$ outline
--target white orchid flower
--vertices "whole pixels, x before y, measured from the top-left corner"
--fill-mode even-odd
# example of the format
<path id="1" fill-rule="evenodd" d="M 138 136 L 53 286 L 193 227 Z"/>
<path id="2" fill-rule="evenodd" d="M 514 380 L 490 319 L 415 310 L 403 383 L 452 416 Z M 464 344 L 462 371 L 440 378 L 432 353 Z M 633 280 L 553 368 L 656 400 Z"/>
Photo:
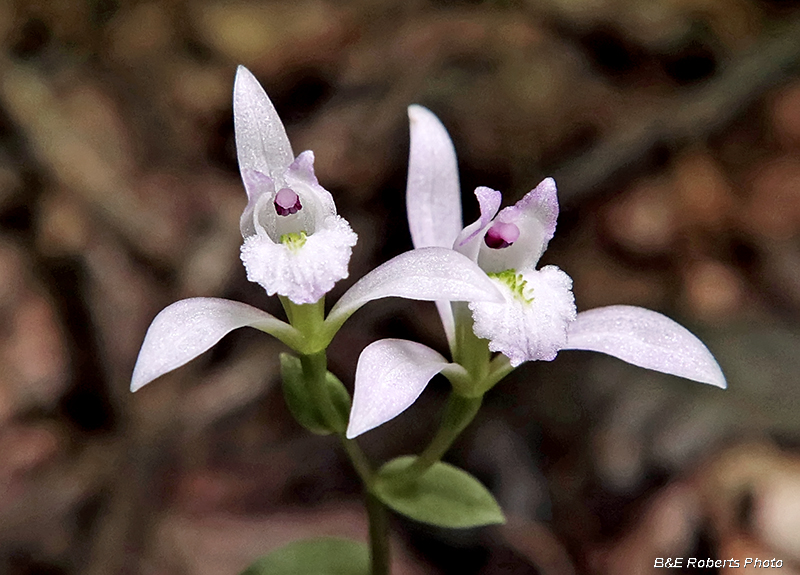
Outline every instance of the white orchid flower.
<path id="1" fill-rule="evenodd" d="M 309 150 L 295 157 L 281 121 L 265 92 L 253 75 L 240 65 L 235 79 L 233 103 L 236 144 L 240 170 L 249 201 L 239 222 L 244 241 L 240 253 L 249 280 L 258 283 L 271 295 L 278 294 L 286 297 L 296 304 L 316 303 L 339 280 L 347 277 L 349 259 L 357 238 L 347 222 L 337 214 L 332 195 L 318 183 L 313 168 L 314 154 Z"/>
<path id="2" fill-rule="evenodd" d="M 556 266 L 535 267 L 554 233 L 559 209 L 554 180 L 547 178 L 513 206 L 498 211 L 502 200 L 500 192 L 480 186 L 475 192 L 481 210 L 480 219 L 463 229 L 455 149 L 446 130 L 434 114 L 419 105 L 409 107 L 411 138 L 407 198 L 407 213 L 414 247 L 435 246 L 452 249 L 474 260 L 503 295 L 503 301 L 470 301 L 474 334 L 488 341 L 489 350 L 505 355 L 513 368 L 528 360 L 553 360 L 559 351 L 569 349 L 599 351 L 638 366 L 725 388 L 727 383 L 718 364 L 704 344 L 690 332 L 666 316 L 644 308 L 619 305 L 600 308 L 576 314 L 571 278 Z M 415 401 L 433 376 L 440 372 L 458 376 L 464 369 L 423 344 L 388 338 L 369 345 L 360 356 L 356 373 L 354 398 L 347 435 L 350 439 L 399 415 Z M 452 350 L 455 344 L 456 322 L 450 302 L 442 301 L 436 303 Z"/>
<path id="3" fill-rule="evenodd" d="M 318 301 L 340 279 L 347 277 L 347 267 L 356 237 L 347 222 L 338 215 L 331 195 L 319 185 L 313 171 L 313 153 L 308 151 L 295 158 L 281 121 L 265 92 L 250 72 L 240 65 L 234 85 L 234 113 L 237 153 L 248 200 L 240 221 L 244 243 L 240 253 L 249 279 L 262 285 L 269 293 L 285 296 L 295 304 L 310 304 Z M 131 390 L 136 391 L 158 377 L 187 363 L 209 349 L 232 330 L 249 326 L 273 335 L 299 353 L 314 353 L 325 348 L 342 323 L 365 303 L 379 298 L 394 297 L 423 300 L 500 301 L 502 295 L 476 264 L 463 255 L 448 249 L 432 247 L 401 254 L 370 272 L 353 285 L 336 304 L 322 326 L 323 333 L 304 334 L 291 325 L 261 310 L 236 301 L 204 297 L 185 299 L 172 304 L 158 314 L 147 331 L 132 375 Z"/>

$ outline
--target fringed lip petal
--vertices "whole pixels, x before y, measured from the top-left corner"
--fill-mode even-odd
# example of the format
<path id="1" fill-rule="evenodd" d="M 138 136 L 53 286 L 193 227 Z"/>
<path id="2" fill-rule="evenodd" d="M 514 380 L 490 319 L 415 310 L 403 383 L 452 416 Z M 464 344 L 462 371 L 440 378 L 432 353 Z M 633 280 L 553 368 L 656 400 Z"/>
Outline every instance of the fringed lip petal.
<path id="1" fill-rule="evenodd" d="M 695 336 L 685 328 L 667 317 L 651 310 L 633 306 L 616 305 L 598 308 L 579 313 L 576 320 L 569 325 L 567 343 L 564 349 L 588 350 L 607 354 L 637 366 L 682 377 L 726 389 L 727 383 L 720 367 L 707 347 Z"/>
<path id="2" fill-rule="evenodd" d="M 451 140 L 445 128 L 434 114 L 422 106 L 412 105 L 408 110 L 410 125 L 410 147 L 408 181 L 406 198 L 409 226 L 414 247 L 419 248 L 433 246 L 451 248 L 462 227 L 460 189 L 455 151 Z"/>
<path id="3" fill-rule="evenodd" d="M 506 300 L 501 304 L 486 302 L 470 302 L 469 307 L 473 314 L 475 335 L 488 341 L 490 350 L 502 353 L 509 358 L 511 365 L 515 367 L 526 361 L 541 360 L 552 361 L 566 342 L 568 325 L 575 319 L 576 315 L 571 277 L 555 266 L 546 266 L 540 270 L 529 270 L 521 274 L 516 274 L 512 285 L 498 279 L 496 283 L 500 286 Z"/>
<path id="4" fill-rule="evenodd" d="M 233 106 L 236 147 L 239 166 L 243 176 L 245 170 L 253 170 L 268 175 L 274 182 L 278 183 L 286 169 L 291 165 L 295 158 L 282 122 L 266 93 L 252 73 L 243 66 L 238 66 L 234 83 Z M 244 179 L 249 198 L 252 192 L 247 187 L 248 180 Z"/>
<path id="5" fill-rule="evenodd" d="M 450 249 L 429 247 L 414 250 L 401 254 L 374 269 L 357 282 L 343 295 L 332 309 L 326 321 L 329 326 L 337 328 L 353 313 L 368 301 L 387 297 L 402 297 L 407 299 L 431 301 L 504 301 L 501 293 L 488 276 L 473 262 L 464 256 Z"/>
<path id="6" fill-rule="evenodd" d="M 287 297 L 296 304 L 314 303 L 332 289 L 335 283 L 348 276 L 348 265 L 357 237 L 344 219 L 335 215 L 324 218 L 319 229 L 314 233 L 301 240 L 302 245 L 298 247 L 274 242 L 265 234 L 249 236 L 241 247 L 240 256 L 247 272 L 247 279 L 261 285 L 269 295 L 279 294 Z"/>
<path id="7" fill-rule="evenodd" d="M 242 303 L 218 298 L 191 298 L 178 301 L 165 308 L 157 315 L 148 329 L 134 368 L 130 390 L 134 392 L 155 379 L 187 363 L 209 349 L 230 332 L 241 327 L 249 326 L 270 333 L 285 342 L 292 342 L 300 336 L 294 328 L 264 311 Z"/>
<path id="8" fill-rule="evenodd" d="M 384 339 L 372 343 L 363 350 L 357 363 L 353 403 L 346 437 L 351 439 L 394 418 L 411 406 L 434 376 L 451 364 L 437 352 L 422 344 L 400 339 Z"/>

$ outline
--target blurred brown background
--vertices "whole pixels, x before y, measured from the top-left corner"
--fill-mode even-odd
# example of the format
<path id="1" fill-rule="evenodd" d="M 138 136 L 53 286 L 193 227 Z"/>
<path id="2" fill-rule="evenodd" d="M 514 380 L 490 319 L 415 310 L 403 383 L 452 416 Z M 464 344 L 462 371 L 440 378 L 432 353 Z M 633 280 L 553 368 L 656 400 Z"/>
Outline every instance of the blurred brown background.
<path id="1" fill-rule="evenodd" d="M 645 306 L 667 313 L 700 335 L 719 359 L 731 385 L 727 392 L 631 367 L 604 356 L 568 351 L 549 364 L 526 364 L 488 395 L 483 412 L 447 458 L 479 476 L 494 491 L 511 520 L 502 528 L 445 532 L 395 517 L 392 524 L 398 574 L 649 574 L 656 557 L 782 559 L 784 575 L 800 570 L 800 2 L 772 0 L 375 0 L 283 2 L 46 0 L 0 2 L 0 570 L 10 574 L 235 574 L 255 557 L 291 540 L 325 534 L 367 538 L 358 484 L 333 439 L 310 436 L 291 420 L 281 398 L 275 364 L 282 345 L 251 329 L 234 333 L 204 357 L 131 395 L 128 380 L 146 328 L 159 309 L 184 296 L 220 296 L 241 300 L 279 314 L 279 305 L 246 279 L 238 258 L 238 218 L 246 200 L 236 169 L 230 97 L 236 64 L 246 64 L 263 83 L 286 123 L 295 151 L 315 150 L 318 176 L 359 235 L 348 278 L 336 286 L 331 302 L 359 275 L 411 246 L 405 221 L 404 192 L 408 144 L 406 107 L 413 102 L 431 107 L 449 129 L 459 156 L 467 221 L 478 213 L 471 192 L 479 184 L 501 189 L 511 204 L 548 174 L 558 181 L 563 215 L 544 262 L 557 264 L 573 277 L 579 310 L 617 302 Z M 350 384 L 359 350 L 380 336 L 408 337 L 444 350 L 444 339 L 432 304 L 387 299 L 365 307 L 347 324 L 330 350 L 331 369 Z M 364 437 L 363 446 L 377 460 L 420 449 L 429 437 L 448 387 L 437 379 L 416 405 L 401 417 Z"/>

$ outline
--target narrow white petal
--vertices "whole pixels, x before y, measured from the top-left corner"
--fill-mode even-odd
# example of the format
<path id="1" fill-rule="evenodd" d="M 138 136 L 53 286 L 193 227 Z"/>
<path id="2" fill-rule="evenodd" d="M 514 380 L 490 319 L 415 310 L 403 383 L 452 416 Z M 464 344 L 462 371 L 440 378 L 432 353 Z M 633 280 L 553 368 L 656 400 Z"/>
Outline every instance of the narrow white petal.
<path id="1" fill-rule="evenodd" d="M 258 283 L 271 295 L 278 294 L 287 297 L 296 304 L 314 303 L 330 290 L 338 280 L 347 277 L 352 248 L 356 243 L 357 237 L 345 220 L 338 216 L 329 216 L 323 220 L 319 229 L 307 236 L 300 247 L 273 241 L 267 234 L 259 234 L 248 237 L 241 248 L 241 258 L 247 272 L 248 280 Z"/>
<path id="2" fill-rule="evenodd" d="M 547 266 L 539 270 L 530 270 L 520 274 L 525 283 L 515 292 L 505 283 L 498 279 L 494 280 L 501 289 L 505 298 L 504 303 L 482 302 L 471 302 L 469 306 L 473 313 L 474 331 L 477 336 L 489 340 L 490 351 L 500 352 L 507 356 L 514 367 L 526 361 L 537 360 L 552 361 L 567 341 L 567 325 L 574 320 L 576 316 L 571 277 L 555 266 Z"/>
<path id="3" fill-rule="evenodd" d="M 417 248 L 434 246 L 451 248 L 462 227 L 460 190 L 455 151 L 451 140 L 445 128 L 434 114 L 422 106 L 412 105 L 408 110 L 410 125 L 410 145 L 409 168 L 406 199 L 408 219 L 413 245 Z"/>
<path id="4" fill-rule="evenodd" d="M 266 174 L 275 182 L 279 182 L 284 172 L 295 159 L 282 122 L 267 95 L 252 73 L 243 66 L 238 66 L 234 86 L 233 105 L 235 136 L 238 160 L 240 171 L 253 170 Z"/>
<path id="5" fill-rule="evenodd" d="M 290 326 L 264 311 L 242 303 L 218 298 L 190 298 L 173 303 L 158 314 L 148 329 L 134 368 L 131 383 L 131 391 L 136 391 L 156 378 L 185 364 L 209 349 L 232 330 L 246 326 L 254 327 L 281 337 L 295 331 Z"/>
<path id="6" fill-rule="evenodd" d="M 410 406 L 420 395 L 432 377 L 444 369 L 449 363 L 445 358 L 435 351 L 419 343 L 398 339 L 384 339 L 371 344 L 362 351 L 357 364 L 353 402 L 349 423 L 346 434 L 347 438 L 353 438 L 394 418 Z"/>
<path id="7" fill-rule="evenodd" d="M 326 322 L 334 326 L 340 325 L 353 313 L 367 302 L 384 297 L 400 297 L 417 300 L 438 301 L 502 301 L 502 295 L 489 277 L 473 262 L 454 250 L 436 247 L 429 247 L 409 251 L 399 255 L 371 271 L 350 288 L 334 306 Z"/>
<path id="8" fill-rule="evenodd" d="M 568 341 L 563 349 L 571 349 L 595 351 L 611 355 L 637 366 L 679 376 L 723 388 L 728 387 L 720 367 L 707 347 L 695 336 L 685 328 L 667 317 L 651 310 L 633 306 L 617 305 L 599 308 L 579 313 L 576 320 L 568 328 Z"/>

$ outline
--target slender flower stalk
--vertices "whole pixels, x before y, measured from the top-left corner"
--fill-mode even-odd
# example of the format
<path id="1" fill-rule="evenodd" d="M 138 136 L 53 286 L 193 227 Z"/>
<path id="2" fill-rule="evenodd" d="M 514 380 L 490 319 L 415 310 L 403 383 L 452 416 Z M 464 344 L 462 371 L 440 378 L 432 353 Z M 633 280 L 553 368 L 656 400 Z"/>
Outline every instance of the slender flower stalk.
<path id="1" fill-rule="evenodd" d="M 365 494 L 366 506 L 369 522 L 369 528 L 371 575 L 390 575 L 391 553 L 389 543 L 389 535 L 388 516 L 386 508 L 379 498 L 367 490 Z"/>
<path id="2" fill-rule="evenodd" d="M 441 422 L 436 434 L 426 448 L 407 470 L 409 477 L 415 477 L 422 474 L 442 458 L 457 438 L 472 421 L 477 414 L 482 403 L 482 395 L 474 398 L 468 398 L 453 392 L 449 397 Z"/>

